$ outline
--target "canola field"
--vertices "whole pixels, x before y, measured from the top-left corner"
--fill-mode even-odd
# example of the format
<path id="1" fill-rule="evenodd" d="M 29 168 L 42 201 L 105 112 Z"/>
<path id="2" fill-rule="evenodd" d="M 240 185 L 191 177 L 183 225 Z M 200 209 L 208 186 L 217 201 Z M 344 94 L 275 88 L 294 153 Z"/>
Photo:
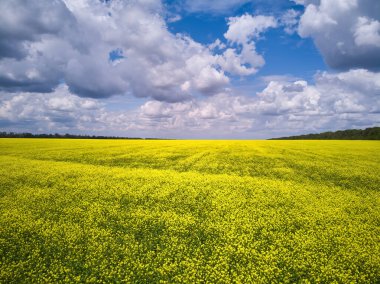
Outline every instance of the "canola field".
<path id="1" fill-rule="evenodd" d="M 380 143 L 376 141 L 214 141 L 15 139 L 0 139 L 0 283 L 380 283 Z"/>

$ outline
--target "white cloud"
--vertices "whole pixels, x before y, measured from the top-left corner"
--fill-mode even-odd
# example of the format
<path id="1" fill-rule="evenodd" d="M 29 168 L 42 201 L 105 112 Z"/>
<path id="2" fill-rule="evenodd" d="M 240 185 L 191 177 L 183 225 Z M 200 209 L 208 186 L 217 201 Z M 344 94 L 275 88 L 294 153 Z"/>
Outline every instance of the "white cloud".
<path id="1" fill-rule="evenodd" d="M 133 116 L 128 118 L 133 121 L 131 131 L 133 127 L 142 131 L 153 131 L 154 129 L 171 137 L 203 137 L 212 138 L 219 137 L 261 138 L 303 133 L 343 129 L 355 127 L 371 127 L 380 123 L 380 102 L 377 98 L 380 94 L 380 74 L 361 69 L 335 74 L 325 72 L 316 74 L 315 79 L 315 84 L 310 84 L 305 81 L 282 77 L 278 80 L 274 77 L 261 92 L 254 96 L 237 95 L 232 93 L 223 93 L 201 100 L 192 100 L 171 104 L 164 102 L 156 102 L 150 101 L 141 106 Z M 138 123 L 144 121 L 144 125 Z"/>
<path id="2" fill-rule="evenodd" d="M 260 99 L 257 103 L 257 110 L 266 115 L 274 115 L 272 116 L 291 114 L 302 114 L 319 113 L 320 92 L 313 86 L 308 86 L 307 81 L 297 81 L 290 83 L 283 83 L 275 81 L 271 81 L 268 85 L 262 92 L 258 94 Z"/>
<path id="3" fill-rule="evenodd" d="M 228 29 L 224 36 L 231 45 L 237 45 L 241 50 L 237 52 L 237 48 L 228 48 L 218 60 L 219 65 L 227 72 L 234 75 L 245 76 L 253 74 L 257 72 L 259 68 L 265 64 L 265 60 L 261 55 L 257 53 L 255 43 L 266 30 L 277 27 L 277 23 L 274 17 L 261 15 L 257 16 L 253 16 L 248 14 L 245 14 L 239 17 L 230 17 L 228 20 Z"/>
<path id="4" fill-rule="evenodd" d="M 174 23 L 179 21 L 183 18 L 181 16 L 177 14 L 178 15 L 173 15 L 173 16 L 168 18 L 167 21 L 169 23 Z"/>
<path id="5" fill-rule="evenodd" d="M 266 62 L 255 46 L 268 29 L 283 26 L 287 33 L 292 33 L 298 21 L 298 12 L 289 9 L 279 20 L 269 16 L 245 14 L 227 19 L 228 28 L 223 38 L 209 45 L 203 45 L 182 34 L 173 35 L 165 24 L 170 21 L 160 0 L 136 0 L 103 2 L 95 0 L 40 1 L 36 3 L 20 0 L 0 0 L 0 124 L 3 129 L 52 131 L 85 132 L 107 131 L 111 134 L 132 133 L 138 136 L 185 137 L 224 137 L 259 138 L 305 132 L 374 125 L 379 123 L 380 103 L 380 74 L 368 70 L 379 68 L 380 2 L 372 0 L 353 1 L 304 0 L 306 9 L 301 18 L 298 32 L 304 37 L 312 37 L 328 64 L 338 68 L 348 68 L 348 72 L 334 73 L 317 73 L 314 85 L 299 78 L 269 76 L 265 77 L 266 87 L 256 94 L 238 94 L 230 84 L 230 75 L 247 76 L 255 74 Z M 126 96 L 122 105 L 129 111 L 114 110 L 108 105 L 112 99 L 101 101 L 90 98 L 104 98 L 119 94 L 132 95 L 149 100 L 140 106 L 128 105 Z M 211 1 L 215 10 L 223 11 L 247 1 Z M 194 11 L 207 2 L 188 2 Z M 116 49 L 118 58 L 115 62 L 109 54 Z M 369 69 L 351 69 L 351 67 L 364 67 Z"/>
<path id="6" fill-rule="evenodd" d="M 320 51 L 328 65 L 334 68 L 342 69 L 359 68 L 376 69 L 380 68 L 380 2 L 376 0 L 319 0 L 321 1 L 304 1 L 305 11 L 300 20 L 298 32 L 303 37 L 311 37 Z"/>
<path id="7" fill-rule="evenodd" d="M 221 50 L 222 50 L 226 48 L 226 46 L 223 42 L 222 43 L 220 39 L 216 39 L 213 43 L 208 46 L 210 50 L 216 50 L 214 49 Z"/>
<path id="8" fill-rule="evenodd" d="M 338 124 L 340 115 L 347 114 L 356 113 L 363 117 L 374 113 L 375 121 L 379 121 L 380 103 L 378 97 L 380 94 L 380 73 L 375 73 L 360 69 L 341 73 L 333 74 L 325 72 L 317 74 L 315 78 L 316 84 L 310 85 L 304 81 L 296 81 L 289 83 L 274 81 L 270 82 L 268 85 L 259 95 L 261 99 L 259 103 L 259 109 L 270 115 L 275 115 L 279 114 L 286 115 L 292 114 L 293 116 L 304 117 L 307 123 L 311 116 L 315 118 L 315 121 L 320 121 L 322 117 L 329 118 L 330 128 L 336 121 Z M 306 129 L 309 128 L 305 125 Z"/>
<path id="9" fill-rule="evenodd" d="M 293 34 L 297 31 L 298 27 L 299 19 L 301 12 L 297 11 L 293 9 L 288 9 L 290 10 L 286 10 L 285 13 L 282 14 L 279 20 L 282 26 L 284 26 L 284 31 L 288 34 Z"/>
<path id="10" fill-rule="evenodd" d="M 217 92 L 229 83 L 222 71 L 217 71 L 216 60 L 208 48 L 195 42 L 191 38 L 171 34 L 167 29 L 162 10 L 161 2 L 157 0 L 147 1 L 112 1 L 107 4 L 93 0 L 71 1 L 41 1 L 36 4 L 20 0 L 14 1 L 6 0 L 0 2 L 0 33 L 2 37 L 0 41 L 0 89 L 10 92 L 24 91 L 41 92 L 50 92 L 64 79 L 72 92 L 81 96 L 99 98 L 120 94 L 131 93 L 140 97 L 151 97 L 159 100 L 174 101 L 182 100 L 190 95 L 178 87 L 189 81 L 194 90 L 201 93 L 205 90 L 207 95 Z M 109 53 L 116 49 L 122 51 L 124 58 L 115 64 L 109 61 Z M 8 40 L 13 41 L 13 51 L 6 49 Z M 198 64 L 191 64 L 195 59 Z M 204 74 L 201 79 L 199 73 Z"/>
<path id="11" fill-rule="evenodd" d="M 363 45 L 380 47 L 380 22 L 376 20 L 372 20 L 365 17 L 359 17 L 355 32 L 354 31 L 355 43 L 359 46 L 363 46 Z"/>
<path id="12" fill-rule="evenodd" d="M 314 85 L 300 79 L 288 77 L 269 77 L 265 79 L 268 83 L 264 89 L 256 94 L 236 94 L 234 90 L 201 99 L 191 98 L 185 101 L 172 103 L 150 100 L 127 111 L 122 108 L 114 110 L 105 102 L 100 103 L 95 99 L 81 98 L 71 94 L 66 85 L 60 85 L 52 94 L 30 93 L 18 93 L 2 99 L 0 105 L 0 125 L 5 129 L 34 132 L 36 128 L 43 132 L 61 132 L 104 133 L 116 135 L 152 137 L 211 138 L 264 138 L 309 132 L 343 129 L 355 127 L 368 127 L 378 125 L 380 121 L 380 74 L 361 69 L 338 73 L 316 73 Z"/>
<path id="13" fill-rule="evenodd" d="M 276 25 L 273 17 L 245 15 L 229 19 L 226 37 L 232 44 L 242 45 L 242 51 L 238 53 L 234 47 L 233 52 L 227 51 L 224 57 L 212 49 L 223 50 L 226 46 L 220 40 L 210 47 L 196 42 L 189 37 L 180 34 L 174 35 L 168 30 L 165 20 L 166 15 L 161 0 L 116 1 L 78 0 L 39 1 L 37 4 L 21 0 L 5 0 L 0 2 L 0 90 L 8 92 L 50 92 L 63 81 L 68 85 L 71 92 L 83 97 L 102 98 L 120 94 L 132 94 L 138 97 L 150 97 L 157 100 L 172 102 L 186 100 L 195 94 L 214 95 L 228 87 L 230 81 L 225 72 L 243 76 L 255 73 L 264 63 L 262 56 L 257 54 L 254 41 L 268 28 Z M 117 50 L 121 57 L 114 61 L 110 60 L 110 52 Z"/>
<path id="14" fill-rule="evenodd" d="M 218 62 L 221 67 L 227 72 L 241 76 L 246 76 L 251 75 L 257 72 L 257 70 L 255 67 L 260 67 L 264 64 L 264 59 L 259 55 L 255 53 L 252 54 L 258 58 L 254 61 L 255 65 L 256 66 L 246 66 L 246 62 L 244 58 L 243 58 L 241 54 L 237 54 L 235 49 L 229 48 L 224 51 L 223 55 L 218 58 Z"/>
<path id="15" fill-rule="evenodd" d="M 94 128 L 98 121 L 97 119 L 103 111 L 102 104 L 93 99 L 79 97 L 70 93 L 66 85 L 60 85 L 51 93 L 32 93 L 24 92 L 12 94 L 13 95 L 0 93 L 1 98 L 0 105 L 0 126 L 5 129 L 9 125 L 12 131 L 29 131 L 33 132 L 38 131 L 46 132 L 81 131 L 88 131 Z"/>
<path id="16" fill-rule="evenodd" d="M 263 32 L 270 28 L 273 28 L 277 26 L 276 20 L 271 16 L 265 16 L 261 15 L 257 16 L 253 16 L 248 14 L 245 14 L 239 17 L 229 17 L 228 22 L 229 29 L 224 35 L 226 39 L 232 42 L 244 45 L 259 37 Z"/>

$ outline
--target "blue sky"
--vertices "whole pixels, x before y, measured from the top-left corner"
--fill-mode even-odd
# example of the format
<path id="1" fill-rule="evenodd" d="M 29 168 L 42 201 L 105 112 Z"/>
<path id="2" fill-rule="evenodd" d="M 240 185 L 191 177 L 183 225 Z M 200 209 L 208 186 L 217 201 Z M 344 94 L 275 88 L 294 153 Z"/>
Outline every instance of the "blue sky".
<path id="1" fill-rule="evenodd" d="M 262 76 L 277 74 L 289 74 L 302 77 L 308 76 L 311 80 L 316 70 L 327 70 L 328 68 L 324 62 L 322 57 L 316 48 L 311 38 L 302 39 L 297 33 L 290 34 L 286 34 L 283 29 L 281 27 L 271 30 L 269 30 L 257 44 L 257 49 L 266 55 L 266 64 L 259 71 L 257 75 Z M 187 34 L 197 41 L 206 45 L 212 43 L 217 39 L 221 39 L 227 30 L 226 22 L 228 17 L 249 14 L 256 14 L 257 10 L 261 10 L 262 3 L 255 9 L 251 2 L 231 12 L 216 13 L 187 13 L 185 12 L 181 14 L 181 20 L 168 24 L 169 30 L 175 33 L 183 33 Z M 285 10 L 279 10 L 274 13 L 279 14 L 287 9 L 292 9 L 302 12 L 303 6 L 294 4 L 290 1 L 281 1 L 287 4 Z M 275 14 L 267 8 L 266 8 L 267 14 Z"/>
<path id="2" fill-rule="evenodd" d="M 380 122 L 380 2 L 376 0 L 187 0 L 109 0 L 70 0 L 27 2 L 20 0 L 3 0 L 0 5 L 0 130 L 5 131 L 44 133 L 70 133 L 126 136 L 210 139 L 263 139 L 273 137 L 342 129 L 378 126 Z"/>

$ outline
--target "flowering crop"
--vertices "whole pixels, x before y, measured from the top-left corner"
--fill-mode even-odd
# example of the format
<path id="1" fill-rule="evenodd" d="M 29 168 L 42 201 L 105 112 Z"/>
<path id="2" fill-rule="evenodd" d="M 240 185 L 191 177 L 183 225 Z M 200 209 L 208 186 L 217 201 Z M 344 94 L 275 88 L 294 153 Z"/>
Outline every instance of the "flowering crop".
<path id="1" fill-rule="evenodd" d="M 45 283 L 66 282 L 101 283 L 302 283 L 380 283 L 380 143 L 375 141 L 189 141 L 0 139 L 0 283 Z"/>

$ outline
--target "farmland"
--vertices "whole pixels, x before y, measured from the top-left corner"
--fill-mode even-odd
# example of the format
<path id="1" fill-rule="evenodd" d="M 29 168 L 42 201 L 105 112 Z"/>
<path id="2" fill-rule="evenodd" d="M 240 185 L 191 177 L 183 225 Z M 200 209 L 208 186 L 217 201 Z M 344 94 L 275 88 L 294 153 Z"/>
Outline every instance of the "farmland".
<path id="1" fill-rule="evenodd" d="M 43 283 L 66 282 L 99 283 L 295 283 L 380 283 L 380 143 L 376 141 L 199 141 L 24 139 L 0 139 L 0 283 Z"/>

